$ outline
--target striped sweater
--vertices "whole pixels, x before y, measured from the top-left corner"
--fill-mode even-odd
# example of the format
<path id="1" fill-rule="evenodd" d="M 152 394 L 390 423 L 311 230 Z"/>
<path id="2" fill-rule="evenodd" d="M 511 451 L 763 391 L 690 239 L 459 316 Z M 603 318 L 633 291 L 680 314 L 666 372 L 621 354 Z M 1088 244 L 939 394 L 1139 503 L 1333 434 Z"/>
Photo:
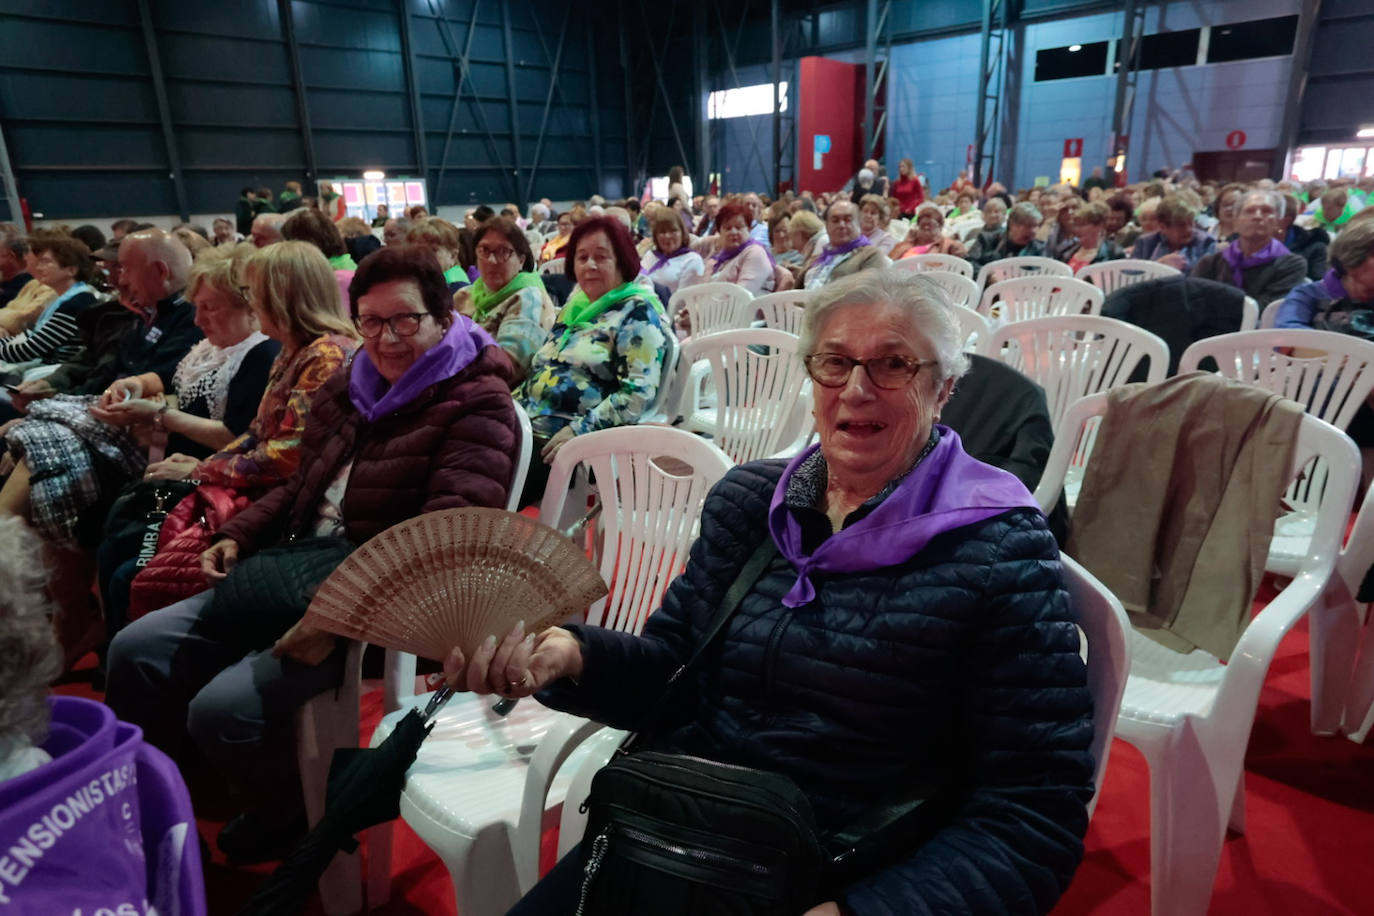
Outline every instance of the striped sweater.
<path id="1" fill-rule="evenodd" d="M 96 301 L 93 289 L 84 284 L 76 284 L 46 308 L 32 328 L 11 337 L 0 339 L 0 360 L 11 363 L 22 363 L 36 360 L 49 364 L 60 364 L 77 355 L 82 345 L 77 333 L 77 316 Z"/>

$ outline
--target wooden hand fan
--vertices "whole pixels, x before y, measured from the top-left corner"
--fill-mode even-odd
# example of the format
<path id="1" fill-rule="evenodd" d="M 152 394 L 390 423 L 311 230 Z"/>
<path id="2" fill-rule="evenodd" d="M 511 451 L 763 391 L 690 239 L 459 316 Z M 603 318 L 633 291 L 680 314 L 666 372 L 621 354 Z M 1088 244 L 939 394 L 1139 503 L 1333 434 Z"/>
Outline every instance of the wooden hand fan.
<path id="1" fill-rule="evenodd" d="M 305 623 L 336 634 L 440 661 L 457 645 L 469 659 L 489 634 L 501 639 L 522 619 L 530 634 L 562 622 L 608 594 L 608 588 L 582 550 L 560 532 L 526 516 L 492 508 L 461 508 L 425 514 L 387 529 L 358 548 L 320 586 L 306 613 Z"/>

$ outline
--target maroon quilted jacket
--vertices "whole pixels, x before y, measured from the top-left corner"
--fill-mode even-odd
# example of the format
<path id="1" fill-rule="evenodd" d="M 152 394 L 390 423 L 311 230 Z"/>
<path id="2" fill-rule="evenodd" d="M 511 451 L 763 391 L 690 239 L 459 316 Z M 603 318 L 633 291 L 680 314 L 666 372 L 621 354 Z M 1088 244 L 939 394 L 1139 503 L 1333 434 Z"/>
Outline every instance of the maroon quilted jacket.
<path id="1" fill-rule="evenodd" d="M 404 407 L 370 424 L 351 403 L 348 391 L 350 365 L 343 366 L 318 390 L 304 430 L 300 466 L 293 476 L 261 497 L 222 528 L 218 534 L 237 541 L 244 555 L 272 545 L 291 535 L 312 535 L 326 490 L 349 460 L 353 462 L 343 500 L 342 514 L 348 539 L 359 544 L 399 522 L 429 511 L 468 506 L 505 507 L 518 449 L 518 428 L 507 377 L 509 364 L 498 347 L 488 347 L 461 372 L 429 388 Z"/>

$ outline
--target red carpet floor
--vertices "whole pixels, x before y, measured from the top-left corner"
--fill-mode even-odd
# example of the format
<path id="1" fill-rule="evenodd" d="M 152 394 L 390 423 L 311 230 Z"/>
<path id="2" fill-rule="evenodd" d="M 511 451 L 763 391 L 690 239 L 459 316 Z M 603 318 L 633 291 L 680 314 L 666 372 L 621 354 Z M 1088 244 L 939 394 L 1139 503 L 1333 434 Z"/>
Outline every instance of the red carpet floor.
<path id="1" fill-rule="evenodd" d="M 1284 641 L 1267 679 L 1247 757 L 1247 834 L 1227 838 L 1210 910 L 1225 916 L 1300 916 L 1311 914 L 1374 915 L 1374 838 L 1374 747 L 1358 746 L 1343 738 L 1318 738 L 1308 731 L 1307 632 L 1303 625 Z M 1059 916 L 1148 914 L 1148 774 L 1142 756 L 1119 739 L 1114 745 L 1101 798 L 1088 835 L 1086 859 L 1055 914 Z M 398 823 L 393 864 L 393 900 L 381 913 L 439 916 L 456 913 L 450 884 L 444 867 L 404 825 Z M 230 868 L 217 854 L 206 870 L 211 914 L 233 914 L 272 867 Z M 211 780 L 192 779 L 202 834 L 213 847 L 214 834 L 230 815 Z M 363 698 L 365 737 L 380 717 L 380 696 L 375 690 Z M 77 672 L 58 692 L 92 696 L 88 672 Z"/>

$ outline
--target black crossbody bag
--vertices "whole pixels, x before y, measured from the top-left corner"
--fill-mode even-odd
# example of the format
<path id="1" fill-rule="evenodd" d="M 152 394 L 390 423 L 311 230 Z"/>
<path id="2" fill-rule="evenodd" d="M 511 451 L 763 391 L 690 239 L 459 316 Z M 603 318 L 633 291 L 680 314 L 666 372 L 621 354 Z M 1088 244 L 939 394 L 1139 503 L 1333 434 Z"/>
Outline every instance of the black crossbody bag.
<path id="1" fill-rule="evenodd" d="M 615 758 L 594 777 L 586 804 L 588 822 L 581 849 L 583 872 L 577 916 L 626 916 L 649 913 L 666 916 L 708 913 L 726 916 L 797 916 L 858 880 L 906 857 L 951 818 L 954 800 L 946 793 L 906 786 L 889 802 L 873 806 L 859 821 L 839 831 L 823 834 L 817 827 L 809 801 L 794 781 L 785 775 L 679 754 L 632 750 L 638 736 L 630 737 Z M 703 640 L 670 678 L 648 721 L 657 718 L 677 683 L 715 640 L 777 551 L 771 536 L 766 536 L 732 584 Z"/>

